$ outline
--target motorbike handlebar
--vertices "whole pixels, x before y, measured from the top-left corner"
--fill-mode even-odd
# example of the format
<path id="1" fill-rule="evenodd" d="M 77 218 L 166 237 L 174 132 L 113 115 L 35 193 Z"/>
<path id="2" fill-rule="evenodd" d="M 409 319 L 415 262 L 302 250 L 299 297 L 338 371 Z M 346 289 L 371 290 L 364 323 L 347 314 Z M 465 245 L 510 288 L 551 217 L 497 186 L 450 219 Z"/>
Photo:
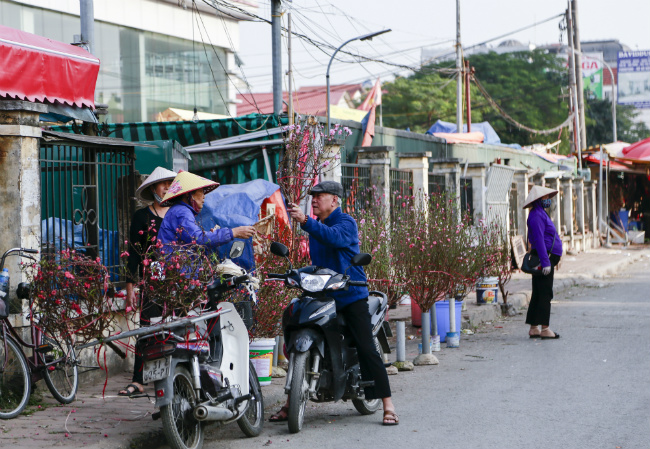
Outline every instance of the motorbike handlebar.
<path id="1" fill-rule="evenodd" d="M 240 275 L 242 276 L 235 277 L 233 280 L 233 284 L 240 284 L 244 282 L 249 279 L 249 276 L 247 275 Z"/>
<path id="2" fill-rule="evenodd" d="M 355 286 L 366 287 L 369 285 L 365 282 L 361 281 L 353 281 L 352 280 L 348 281 L 348 283 L 349 286 Z"/>
<path id="3" fill-rule="evenodd" d="M 287 279 L 287 275 L 285 274 L 269 273 L 267 277 L 267 280 L 285 280 Z"/>

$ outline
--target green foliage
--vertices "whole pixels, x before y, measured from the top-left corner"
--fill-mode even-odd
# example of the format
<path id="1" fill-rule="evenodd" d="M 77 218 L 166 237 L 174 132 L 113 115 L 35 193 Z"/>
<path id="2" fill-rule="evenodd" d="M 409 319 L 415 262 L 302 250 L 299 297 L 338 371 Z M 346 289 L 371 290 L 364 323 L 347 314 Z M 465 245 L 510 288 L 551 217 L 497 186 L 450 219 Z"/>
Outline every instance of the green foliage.
<path id="1" fill-rule="evenodd" d="M 613 141 L 612 115 L 612 106 L 610 100 L 588 99 L 586 102 L 586 109 L 587 146 L 592 146 L 609 143 Z M 632 106 L 626 105 L 617 105 L 616 112 L 617 140 L 632 143 L 647 138 L 650 134 L 650 130 L 643 122 L 639 123 L 635 122 L 638 113 Z"/>
<path id="2" fill-rule="evenodd" d="M 515 120 L 533 129 L 547 129 L 559 125 L 567 118 L 568 106 L 565 99 L 568 82 L 567 73 L 557 56 L 538 51 L 501 54 L 493 53 L 473 55 L 469 58 L 470 63 L 476 70 L 475 75 L 493 99 Z M 397 128 L 409 127 L 416 132 L 426 131 L 436 120 L 455 121 L 456 102 L 455 95 L 455 81 L 439 70 L 448 68 L 448 63 L 426 66 L 408 78 L 401 78 L 385 85 L 387 92 L 384 97 L 384 122 L 389 126 Z M 562 139 L 561 152 L 568 152 L 568 130 L 547 135 L 534 134 L 511 125 L 492 107 L 472 84 L 472 122 L 489 121 L 504 142 L 525 145 L 536 143 L 547 143 Z"/>
<path id="3" fill-rule="evenodd" d="M 402 129 L 410 128 L 413 132 L 425 133 L 437 119 L 452 120 L 456 113 L 455 98 L 456 85 L 454 80 L 435 72 L 428 70 L 422 70 L 407 78 L 398 78 L 393 82 L 384 84 L 383 88 L 387 91 L 383 98 L 383 118 L 385 126 Z M 474 86 L 472 95 L 478 95 L 476 90 Z M 480 111 L 475 117 L 480 121 Z"/>

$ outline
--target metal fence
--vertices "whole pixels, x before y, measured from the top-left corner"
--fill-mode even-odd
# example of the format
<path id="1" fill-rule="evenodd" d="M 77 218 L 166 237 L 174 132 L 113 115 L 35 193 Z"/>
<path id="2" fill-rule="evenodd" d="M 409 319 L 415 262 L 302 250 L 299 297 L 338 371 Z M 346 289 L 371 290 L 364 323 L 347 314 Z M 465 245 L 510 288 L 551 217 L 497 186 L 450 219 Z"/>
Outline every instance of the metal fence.
<path id="1" fill-rule="evenodd" d="M 365 165 L 353 164 L 341 164 L 341 182 L 344 188 L 343 209 L 346 213 L 355 213 L 368 208 L 373 197 L 372 188 L 370 181 L 370 167 Z"/>
<path id="2" fill-rule="evenodd" d="M 407 169 L 390 168 L 389 172 L 390 190 L 390 200 L 391 214 L 394 215 L 400 209 L 403 201 L 399 197 L 412 196 L 413 194 L 413 174 L 411 170 Z"/>
<path id="3" fill-rule="evenodd" d="M 446 184 L 446 175 L 439 175 L 432 173 L 428 173 L 428 190 L 429 194 L 434 194 L 443 193 L 447 191 Z"/>
<path id="4" fill-rule="evenodd" d="M 460 178 L 460 189 L 461 211 L 463 213 L 467 213 L 473 222 L 474 213 L 473 200 L 473 183 L 472 178 Z"/>
<path id="5" fill-rule="evenodd" d="M 120 280 L 120 254 L 125 248 L 124 241 L 128 236 L 128 228 L 134 207 L 134 150 L 129 144 L 122 147 L 70 140 L 51 139 L 40 143 L 41 191 L 41 250 L 45 254 L 68 248 L 81 251 L 91 257 L 98 257 L 109 270 L 113 281 Z"/>

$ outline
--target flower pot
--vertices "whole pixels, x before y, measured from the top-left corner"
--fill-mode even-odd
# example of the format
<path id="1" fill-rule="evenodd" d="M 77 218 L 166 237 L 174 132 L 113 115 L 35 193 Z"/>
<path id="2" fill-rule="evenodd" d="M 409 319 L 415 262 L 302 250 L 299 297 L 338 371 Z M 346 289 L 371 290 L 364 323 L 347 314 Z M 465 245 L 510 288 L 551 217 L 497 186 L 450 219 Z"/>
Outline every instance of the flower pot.
<path id="1" fill-rule="evenodd" d="M 477 304 L 496 304 L 498 301 L 498 277 L 488 277 L 479 280 L 476 285 L 476 292 Z"/>

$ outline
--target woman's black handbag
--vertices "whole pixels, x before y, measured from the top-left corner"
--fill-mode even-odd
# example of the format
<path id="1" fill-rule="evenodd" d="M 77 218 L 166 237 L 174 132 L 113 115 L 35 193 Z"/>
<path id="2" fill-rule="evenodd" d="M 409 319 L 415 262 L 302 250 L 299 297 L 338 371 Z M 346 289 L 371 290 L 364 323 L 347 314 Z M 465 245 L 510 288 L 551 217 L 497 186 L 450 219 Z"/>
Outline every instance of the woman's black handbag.
<path id="1" fill-rule="evenodd" d="M 521 270 L 526 273 L 533 275 L 543 275 L 540 259 L 536 251 L 531 249 L 530 251 L 526 253 L 523 259 Z M 556 237 L 555 235 L 551 246 L 551 250 L 553 248 Z M 550 258 L 550 250 L 548 254 Z"/>

